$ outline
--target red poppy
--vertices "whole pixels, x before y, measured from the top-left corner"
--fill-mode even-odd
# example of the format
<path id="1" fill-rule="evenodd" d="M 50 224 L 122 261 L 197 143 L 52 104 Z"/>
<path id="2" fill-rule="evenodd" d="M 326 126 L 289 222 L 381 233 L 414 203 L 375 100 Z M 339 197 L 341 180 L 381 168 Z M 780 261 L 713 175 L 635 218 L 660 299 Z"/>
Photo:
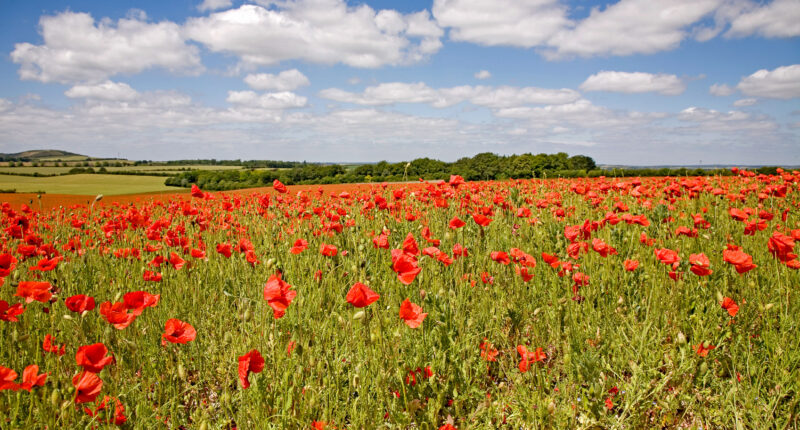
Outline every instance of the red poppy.
<path id="1" fill-rule="evenodd" d="M 689 260 L 691 266 L 690 270 L 694 273 L 699 276 L 708 276 L 714 272 L 710 269 L 710 262 L 707 256 L 703 252 L 698 254 L 691 254 Z"/>
<path id="2" fill-rule="evenodd" d="M 0 366 L 0 391 L 5 390 L 9 390 L 16 391 L 20 389 L 20 386 L 14 382 L 19 375 L 12 369 Z"/>
<path id="3" fill-rule="evenodd" d="M 529 282 L 534 276 L 534 274 L 530 273 L 529 273 L 528 269 L 530 268 L 524 266 L 520 268 L 519 266 L 515 266 L 515 272 L 522 277 L 523 281 L 525 282 Z"/>
<path id="4" fill-rule="evenodd" d="M 17 261 L 18 261 L 12 254 L 8 253 L 0 254 L 0 278 L 9 276 L 11 272 L 15 269 Z"/>
<path id="5" fill-rule="evenodd" d="M 216 251 L 227 258 L 230 258 L 232 254 L 232 245 L 229 243 L 221 243 L 216 245 Z"/>
<path id="6" fill-rule="evenodd" d="M 702 343 L 695 346 L 696 352 L 700 357 L 706 357 L 710 351 L 716 348 L 716 346 L 710 344 L 706 343 Z"/>
<path id="7" fill-rule="evenodd" d="M 56 345 L 54 345 L 55 340 L 52 335 L 46 333 L 43 343 L 42 347 L 44 351 L 52 353 L 61 356 L 65 354 L 65 344 L 63 344 L 59 347 Z"/>
<path id="8" fill-rule="evenodd" d="M 94 343 L 96 344 L 82 346 L 77 350 L 75 358 L 78 365 L 82 367 L 84 371 L 95 373 L 99 373 L 106 366 L 114 362 L 114 358 L 113 355 L 108 355 L 108 350 L 103 343 Z"/>
<path id="9" fill-rule="evenodd" d="M 127 421 L 127 417 L 125 415 L 125 410 L 124 406 L 119 399 L 108 396 L 104 396 L 103 400 L 97 405 L 94 411 L 93 411 L 88 408 L 84 408 L 84 412 L 90 416 L 97 417 L 100 412 L 105 410 L 108 408 L 108 404 L 113 398 L 114 402 L 114 412 L 113 417 L 109 417 L 106 423 L 111 423 L 113 418 L 113 423 L 118 426 L 122 426 Z"/>
<path id="10" fill-rule="evenodd" d="M 379 235 L 372 239 L 373 245 L 375 248 L 388 249 L 390 245 L 389 246 L 388 235 L 389 235 L 388 231 L 384 231 Z"/>
<path id="11" fill-rule="evenodd" d="M 478 213 L 472 215 L 472 217 L 476 224 L 477 224 L 484 227 L 489 225 L 493 220 L 482 214 Z"/>
<path id="12" fill-rule="evenodd" d="M 282 183 L 277 179 L 276 178 L 273 182 L 273 189 L 279 193 L 280 193 L 284 194 L 288 192 L 288 190 L 284 184 Z"/>
<path id="13" fill-rule="evenodd" d="M 263 369 L 265 365 L 265 361 L 259 351 L 254 349 L 238 358 L 238 375 L 243 388 L 245 389 L 249 388 L 250 384 L 248 378 L 250 373 L 260 373 Z"/>
<path id="14" fill-rule="evenodd" d="M 479 348 L 481 351 L 480 356 L 489 362 L 495 362 L 497 361 L 496 357 L 499 355 L 499 351 L 490 343 L 486 342 L 485 338 L 484 341 L 480 343 Z"/>
<path id="15" fill-rule="evenodd" d="M 96 305 L 95 300 L 93 297 L 81 294 L 82 295 L 75 295 L 65 299 L 65 304 L 68 309 L 72 311 L 77 313 L 81 313 L 85 311 L 90 311 L 94 309 Z"/>
<path id="16" fill-rule="evenodd" d="M 417 243 L 412 233 L 409 232 L 403 242 L 402 248 L 404 253 L 409 255 L 413 255 L 415 256 L 421 254 Z"/>
<path id="17" fill-rule="evenodd" d="M 535 351 L 529 352 L 526 346 L 522 345 L 517 345 L 517 351 L 521 358 L 521 360 L 518 366 L 520 371 L 524 373 L 527 372 L 531 363 L 542 361 L 548 357 L 541 347 L 536 348 Z"/>
<path id="18" fill-rule="evenodd" d="M 293 254 L 299 254 L 303 251 L 308 248 L 308 243 L 306 240 L 302 239 L 297 239 L 294 243 L 293 247 L 289 250 Z"/>
<path id="19" fill-rule="evenodd" d="M 409 285 L 421 271 L 415 258 L 405 253 L 401 250 L 392 250 L 393 270 L 397 273 L 398 279 L 402 284 Z"/>
<path id="20" fill-rule="evenodd" d="M 131 310 L 133 314 L 137 316 L 141 314 L 146 307 L 155 307 L 158 303 L 161 295 L 154 295 L 143 291 L 127 292 L 123 297 L 123 301 L 127 309 Z"/>
<path id="21" fill-rule="evenodd" d="M 739 310 L 738 304 L 732 299 L 728 297 L 724 297 L 723 301 L 721 303 L 721 307 L 728 312 L 731 317 L 735 317 Z"/>
<path id="22" fill-rule="evenodd" d="M 24 282 L 20 282 L 18 285 L 16 296 L 25 298 L 26 303 L 30 303 L 34 301 L 37 301 L 45 303 L 52 297 L 52 291 L 51 293 L 52 285 L 48 282 L 41 282 L 28 281 Z"/>
<path id="23" fill-rule="evenodd" d="M 201 198 L 201 199 L 205 197 L 205 195 L 201 190 L 196 184 L 192 184 L 191 189 L 191 196 L 197 198 Z"/>
<path id="24" fill-rule="evenodd" d="M 680 261 L 680 257 L 679 257 L 677 252 L 673 250 L 665 248 L 655 248 L 654 252 L 657 258 L 664 264 L 671 265 Z"/>
<path id="25" fill-rule="evenodd" d="M 322 255 L 332 257 L 337 255 L 338 254 L 338 250 L 336 246 L 322 243 L 320 247 L 320 252 Z"/>
<path id="26" fill-rule="evenodd" d="M 617 250 L 606 243 L 602 239 L 596 238 L 592 240 L 592 249 L 600 254 L 600 256 L 605 258 L 609 255 L 617 255 Z"/>
<path id="27" fill-rule="evenodd" d="M 457 229 L 462 227 L 466 225 L 467 224 L 456 216 L 455 216 L 450 220 L 449 224 L 449 228 L 453 229 Z"/>
<path id="28" fill-rule="evenodd" d="M 264 299 L 268 301 L 269 306 L 273 309 L 273 315 L 276 320 L 284 316 L 286 310 L 297 295 L 297 291 L 291 290 L 291 285 L 282 280 L 282 276 L 279 271 L 278 273 L 271 275 L 264 287 Z"/>
<path id="29" fill-rule="evenodd" d="M 163 278 L 162 274 L 159 272 L 155 272 L 147 270 L 146 269 L 143 273 L 143 280 L 147 282 L 161 282 Z"/>
<path id="30" fill-rule="evenodd" d="M 49 373 L 38 374 L 39 369 L 38 365 L 33 364 L 26 367 L 23 372 L 22 384 L 17 385 L 11 389 L 16 391 L 17 389 L 21 389 L 29 391 L 35 386 L 44 386 L 45 382 Z M 16 379 L 16 374 L 14 376 Z"/>
<path id="31" fill-rule="evenodd" d="M 189 324 L 178 319 L 173 318 L 166 321 L 165 326 L 165 331 L 162 335 L 162 345 L 166 345 L 167 341 L 174 343 L 184 344 L 196 339 L 196 331 L 194 327 Z"/>
<path id="32" fill-rule="evenodd" d="M 507 253 L 506 253 L 502 251 L 493 251 L 495 252 L 491 252 L 490 257 L 493 261 L 506 265 L 510 264 L 510 259 Z"/>
<path id="33" fill-rule="evenodd" d="M 399 311 L 399 315 L 410 328 L 416 328 L 420 326 L 427 315 L 427 313 L 422 313 L 423 308 L 413 303 L 407 298 L 402 303 Z"/>
<path id="34" fill-rule="evenodd" d="M 83 371 L 73 377 L 72 383 L 76 390 L 75 403 L 85 403 L 94 401 L 102 389 L 103 383 L 101 379 L 94 373 L 86 371 Z"/>
<path id="35" fill-rule="evenodd" d="M 363 308 L 377 301 L 381 297 L 367 286 L 359 282 L 356 282 L 347 293 L 346 298 L 347 302 L 358 308 Z"/>
<path id="36" fill-rule="evenodd" d="M 635 260 L 626 259 L 623 264 L 626 271 L 627 271 L 631 272 L 636 270 L 639 266 L 639 261 Z"/>
<path id="37" fill-rule="evenodd" d="M 17 322 L 18 320 L 17 316 L 21 315 L 25 310 L 25 309 L 21 303 L 10 306 L 9 307 L 9 303 L 3 300 L 0 300 L 0 320 L 10 322 Z"/>
<path id="38" fill-rule="evenodd" d="M 175 270 L 180 270 L 185 264 L 185 260 L 180 257 L 177 253 L 171 251 L 170 256 L 168 262 L 172 265 Z"/>
<path id="39" fill-rule="evenodd" d="M 465 184 L 465 181 L 463 177 L 459 175 L 451 175 L 449 179 L 448 184 L 454 188 L 459 186 L 460 185 Z"/>
<path id="40" fill-rule="evenodd" d="M 101 304 L 99 311 L 106 321 L 112 324 L 116 329 L 121 330 L 127 327 L 133 322 L 137 315 L 128 312 L 128 309 L 123 302 L 112 303 L 108 301 Z"/>

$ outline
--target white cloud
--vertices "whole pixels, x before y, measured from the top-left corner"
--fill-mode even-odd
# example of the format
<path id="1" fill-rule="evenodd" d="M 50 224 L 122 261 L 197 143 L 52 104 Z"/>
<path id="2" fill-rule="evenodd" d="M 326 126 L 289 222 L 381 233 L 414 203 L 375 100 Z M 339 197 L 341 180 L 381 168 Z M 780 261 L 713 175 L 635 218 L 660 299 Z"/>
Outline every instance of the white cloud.
<path id="1" fill-rule="evenodd" d="M 654 74 L 639 72 L 632 72 L 602 71 L 589 77 L 580 85 L 580 89 L 584 91 L 602 91 L 628 93 L 637 93 L 656 92 L 666 95 L 678 95 L 684 93 L 687 84 L 675 75 L 669 74 Z"/>
<path id="2" fill-rule="evenodd" d="M 119 101 L 128 101 L 133 100 L 139 97 L 139 93 L 127 84 L 123 83 L 114 82 L 108 80 L 97 84 L 89 84 L 75 85 L 64 93 L 68 98 L 80 98 L 100 100 Z"/>
<path id="3" fill-rule="evenodd" d="M 430 18 L 427 11 L 404 15 L 392 10 L 376 11 L 366 5 L 351 8 L 342 0 L 288 0 L 280 2 L 264 1 L 270 8 L 250 4 L 204 17 L 190 18 L 184 26 L 185 34 L 190 38 L 202 43 L 211 51 L 235 54 L 247 65 L 274 65 L 282 61 L 297 59 L 316 63 L 331 64 L 341 63 L 352 67 L 369 68 L 418 62 L 439 50 L 441 46 L 440 38 L 443 32 Z"/>
<path id="4" fill-rule="evenodd" d="M 232 0 L 204 0 L 201 4 L 196 7 L 200 12 L 211 11 L 226 8 L 232 6 Z"/>
<path id="5" fill-rule="evenodd" d="M 278 75 L 270 74 L 251 74 L 246 76 L 244 80 L 251 88 L 258 90 L 292 91 L 300 87 L 310 85 L 310 82 L 306 76 L 296 69 L 281 71 Z"/>
<path id="6" fill-rule="evenodd" d="M 439 25 L 450 28 L 449 36 L 451 40 L 469 42 L 490 46 L 503 45 L 529 48 L 541 45 L 548 41 L 556 32 L 569 25 L 566 7 L 560 4 L 558 0 L 496 0 L 492 1 L 474 0 L 434 0 L 432 11 Z"/>
<path id="7" fill-rule="evenodd" d="M 800 3 L 796 0 L 775 0 L 768 4 L 761 5 L 751 2 L 746 6 L 744 12 L 732 18 L 729 29 L 726 33 L 725 37 L 741 37 L 756 34 L 770 38 L 800 36 Z"/>
<path id="8" fill-rule="evenodd" d="M 485 70 L 482 70 L 474 74 L 474 76 L 475 78 L 481 80 L 489 79 L 491 77 L 491 73 L 489 71 Z"/>
<path id="9" fill-rule="evenodd" d="M 712 84 L 709 89 L 709 93 L 716 96 L 723 96 L 723 97 L 732 95 L 736 90 L 725 84 Z"/>
<path id="10" fill-rule="evenodd" d="M 648 0 L 621 0 L 603 9 L 593 8 L 588 18 L 576 23 L 575 28 L 564 28 L 547 41 L 554 48 L 544 52 L 548 58 L 560 58 L 572 56 L 580 56 L 650 54 L 676 48 L 688 34 L 687 28 L 713 11 L 720 4 L 722 0 L 675 0 L 659 2 Z"/>
<path id="11" fill-rule="evenodd" d="M 598 106 L 585 99 L 581 99 L 571 103 L 558 105 L 551 105 L 539 107 L 513 107 L 498 110 L 495 115 L 502 118 L 524 119 L 529 121 L 529 127 L 549 132 L 554 127 L 564 127 L 584 129 L 588 128 L 595 129 L 624 128 L 648 123 L 667 116 L 661 113 L 646 113 L 634 111 L 616 111 L 602 106 Z"/>
<path id="12" fill-rule="evenodd" d="M 20 64 L 19 74 L 22 79 L 66 83 L 86 81 L 101 81 L 116 74 L 134 74 L 150 68 L 162 68 L 175 72 L 185 72 L 196 71 L 202 68 L 197 48 L 185 43 L 179 26 L 171 22 L 150 23 L 140 14 L 118 20 L 116 26 L 109 18 L 96 23 L 90 14 L 83 13 L 64 12 L 54 16 L 43 16 L 39 22 L 44 44 L 17 43 L 11 55 L 12 62 Z"/>
<path id="13" fill-rule="evenodd" d="M 733 106 L 738 107 L 745 107 L 754 105 L 758 102 L 757 99 L 751 98 L 743 98 L 745 99 L 741 99 L 734 101 Z"/>
<path id="14" fill-rule="evenodd" d="M 229 91 L 226 101 L 233 104 L 251 108 L 270 109 L 284 109 L 305 107 L 307 104 L 307 99 L 294 93 L 286 91 L 272 93 L 258 94 L 252 91 Z"/>
<path id="15" fill-rule="evenodd" d="M 741 80 L 736 88 L 741 91 L 744 95 L 755 97 L 786 99 L 796 98 L 800 97 L 800 64 L 780 67 L 773 70 L 762 69 Z"/>
<path id="16" fill-rule="evenodd" d="M 777 129 L 778 125 L 772 120 L 764 115 L 756 115 L 745 112 L 739 111 L 720 112 L 716 110 L 696 107 L 690 107 L 680 112 L 677 117 L 679 120 L 697 124 L 702 130 L 707 131 L 730 133 L 740 131 L 768 131 Z"/>
<path id="17" fill-rule="evenodd" d="M 476 105 L 495 109 L 532 104 L 558 104 L 569 103 L 577 100 L 580 96 L 576 91 L 569 89 L 548 89 L 533 87 L 517 87 L 503 86 L 499 87 L 483 86 L 462 86 L 436 89 L 432 88 L 421 82 L 413 83 L 392 82 L 368 87 L 361 93 L 354 93 L 335 88 L 326 89 L 319 92 L 320 97 L 342 102 L 373 106 L 401 103 L 419 103 L 428 104 L 437 108 L 445 108 L 466 101 Z"/>

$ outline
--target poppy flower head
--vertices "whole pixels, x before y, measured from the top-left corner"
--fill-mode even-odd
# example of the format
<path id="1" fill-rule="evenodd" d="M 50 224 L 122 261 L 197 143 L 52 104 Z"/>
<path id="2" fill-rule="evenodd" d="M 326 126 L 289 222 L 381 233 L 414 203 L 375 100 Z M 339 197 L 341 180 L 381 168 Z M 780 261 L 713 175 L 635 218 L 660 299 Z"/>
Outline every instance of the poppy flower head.
<path id="1" fill-rule="evenodd" d="M 72 383 L 75 388 L 75 403 L 85 403 L 94 401 L 102 389 L 103 382 L 95 373 L 89 372 L 85 370 L 73 377 Z"/>
<path id="2" fill-rule="evenodd" d="M 161 295 L 154 295 L 141 290 L 127 293 L 122 297 L 126 308 L 132 312 L 133 314 L 137 316 L 141 314 L 146 307 L 155 307 L 158 303 Z"/>
<path id="3" fill-rule="evenodd" d="M 346 298 L 347 302 L 358 308 L 363 308 L 377 301 L 381 297 L 367 286 L 357 281 L 348 292 Z"/>
<path id="4" fill-rule="evenodd" d="M 37 301 L 45 303 L 49 301 L 52 296 L 52 285 L 48 282 L 25 281 L 18 284 L 16 296 L 19 297 L 25 298 L 26 303 L 30 303 L 34 301 Z"/>
<path id="5" fill-rule="evenodd" d="M 246 389 L 250 387 L 249 376 L 250 373 L 260 373 L 263 369 L 265 365 L 265 360 L 258 350 L 254 349 L 238 358 L 238 375 L 243 388 Z"/>
<path id="6" fill-rule="evenodd" d="M 96 344 L 81 346 L 78 350 L 75 357 L 77 365 L 81 366 L 86 371 L 94 373 L 99 373 L 106 366 L 114 362 L 114 358 L 113 355 L 107 355 L 108 351 L 106 347 L 103 343 L 94 343 Z"/>
<path id="7" fill-rule="evenodd" d="M 402 303 L 399 311 L 399 315 L 410 328 L 416 328 L 420 326 L 425 318 L 429 314 L 421 312 L 423 309 L 418 305 L 413 303 L 407 298 Z"/>
<path id="8" fill-rule="evenodd" d="M 162 345 L 166 345 L 166 342 L 184 344 L 196 339 L 196 331 L 194 327 L 188 323 L 174 318 L 166 321 L 165 326 L 165 331 L 162 335 Z"/>
<path id="9" fill-rule="evenodd" d="M 291 290 L 292 286 L 281 279 L 281 273 L 277 273 L 270 276 L 270 277 L 265 285 L 263 293 L 265 299 L 273 310 L 273 315 L 276 320 L 284 316 L 286 310 L 297 295 L 297 291 Z"/>
<path id="10" fill-rule="evenodd" d="M 0 300 L 0 321 L 15 322 L 19 321 L 17 317 L 23 313 L 25 309 L 21 303 L 13 305 L 9 305 L 9 303 L 3 300 Z"/>

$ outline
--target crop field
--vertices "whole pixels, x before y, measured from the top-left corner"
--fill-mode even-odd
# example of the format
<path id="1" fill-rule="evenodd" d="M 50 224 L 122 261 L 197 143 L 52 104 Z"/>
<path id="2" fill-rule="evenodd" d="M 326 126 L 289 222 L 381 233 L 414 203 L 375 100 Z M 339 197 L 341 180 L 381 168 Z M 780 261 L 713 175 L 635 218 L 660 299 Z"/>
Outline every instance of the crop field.
<path id="1" fill-rule="evenodd" d="M 182 165 L 170 166 L 148 165 L 134 166 L 136 165 L 128 165 L 126 166 L 109 166 L 103 167 L 110 172 L 138 172 L 161 173 L 176 173 L 186 170 L 231 170 L 242 169 L 242 166 L 206 165 Z M 37 173 L 44 175 L 58 175 L 68 173 L 72 168 L 84 166 L 71 166 L 67 167 L 57 166 L 26 166 L 16 167 L 0 166 L 0 172 L 8 173 L 32 174 Z M 101 166 L 90 166 L 94 169 L 99 169 Z"/>
<path id="2" fill-rule="evenodd" d="M 195 187 L 189 195 L 146 201 L 110 201 L 45 209 L 19 202 L 2 204 L 0 266 L 0 428 L 142 428 L 253 429 L 316 428 L 342 429 L 725 428 L 797 428 L 800 381 L 800 309 L 797 246 L 800 239 L 799 172 L 783 172 L 770 176 L 741 171 L 732 177 L 549 179 L 465 182 L 455 175 L 449 182 L 322 187 L 284 187 L 212 194 Z M 109 176 L 127 182 L 137 177 Z"/>
<path id="3" fill-rule="evenodd" d="M 98 194 L 111 195 L 141 193 L 163 191 L 181 191 L 181 188 L 164 185 L 165 177 L 147 176 L 117 175 L 87 174 L 46 177 L 37 177 L 6 175 L 0 175 L 0 189 L 5 190 L 14 189 L 20 193 L 30 193 L 42 191 L 46 193 L 83 195 L 94 196 Z"/>

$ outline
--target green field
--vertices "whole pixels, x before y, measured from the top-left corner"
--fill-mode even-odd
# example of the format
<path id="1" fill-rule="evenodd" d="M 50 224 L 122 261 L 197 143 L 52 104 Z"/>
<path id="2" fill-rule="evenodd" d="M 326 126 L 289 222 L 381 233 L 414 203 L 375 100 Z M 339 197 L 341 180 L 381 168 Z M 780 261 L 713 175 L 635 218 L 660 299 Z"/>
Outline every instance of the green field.
<path id="1" fill-rule="evenodd" d="M 4 175 L 0 175 L 0 189 L 5 190 L 14 189 L 18 193 L 43 191 L 50 194 L 98 195 L 96 194 L 113 195 L 130 194 L 165 191 L 182 191 L 184 188 L 165 186 L 163 177 L 120 175 L 83 174 L 79 175 L 73 175 L 49 177 L 35 177 Z"/>
<path id="2" fill-rule="evenodd" d="M 226 170 L 241 169 L 240 166 L 190 165 L 169 166 L 157 165 L 143 165 L 139 166 L 130 165 L 119 167 L 104 167 L 108 172 L 120 172 L 118 171 L 133 172 L 164 173 L 174 173 L 186 170 Z M 67 173 L 72 169 L 76 167 L 84 167 L 75 165 L 66 167 L 54 166 L 40 166 L 36 167 L 30 166 L 16 167 L 0 166 L 0 172 L 7 173 L 32 174 L 37 173 L 44 175 L 58 175 Z M 100 168 L 96 166 L 90 166 L 96 170 Z"/>

